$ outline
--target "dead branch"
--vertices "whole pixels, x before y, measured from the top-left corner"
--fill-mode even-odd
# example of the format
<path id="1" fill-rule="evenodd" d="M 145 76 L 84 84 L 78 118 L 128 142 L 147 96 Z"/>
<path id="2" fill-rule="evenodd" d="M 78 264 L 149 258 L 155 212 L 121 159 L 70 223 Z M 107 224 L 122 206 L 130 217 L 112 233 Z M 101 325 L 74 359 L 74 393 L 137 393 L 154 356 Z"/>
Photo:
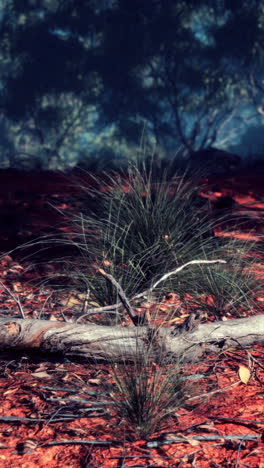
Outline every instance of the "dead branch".
<path id="1" fill-rule="evenodd" d="M 201 360 L 209 353 L 219 353 L 232 346 L 250 346 L 254 344 L 264 344 L 264 314 L 246 318 L 206 324 L 200 324 L 195 328 L 188 331 L 184 330 L 180 333 L 175 333 L 175 327 L 153 329 L 147 326 L 133 326 L 125 327 L 117 326 L 83 325 L 40 320 L 5 318 L 0 318 L 0 349 L 5 350 L 32 350 L 42 352 L 59 352 L 65 355 L 78 356 L 95 360 L 114 361 L 137 361 L 147 350 L 153 360 L 159 362 L 162 358 L 177 362 L 180 358 L 184 362 L 193 362 Z M 155 344 L 151 341 L 155 336 Z"/>
<path id="2" fill-rule="evenodd" d="M 151 292 L 162 282 L 168 279 L 169 277 L 177 274 L 185 268 L 190 265 L 199 264 L 197 265 L 204 264 L 211 264 L 220 263 L 224 264 L 228 263 L 224 260 L 218 259 L 216 260 L 193 260 L 188 262 L 183 265 L 182 265 L 174 270 L 169 272 L 165 274 L 157 281 L 154 284 L 149 290 L 149 292 Z"/>
<path id="3" fill-rule="evenodd" d="M 129 301 L 120 285 L 111 274 L 105 272 L 102 268 L 98 267 L 96 269 L 101 275 L 108 279 L 114 287 L 116 287 L 118 295 L 121 301 L 122 302 L 102 307 L 94 308 L 87 309 L 85 315 L 98 312 L 113 310 L 119 308 L 123 304 L 127 311 L 132 322 L 136 325 L 138 324 L 138 320 L 136 315 L 133 311 L 130 302 L 140 298 L 144 296 L 148 296 L 158 285 L 164 281 L 166 281 L 169 277 L 177 274 L 189 265 L 212 264 L 220 263 L 224 264 L 228 263 L 224 260 L 220 259 L 214 260 L 193 260 L 188 262 L 165 274 L 159 279 L 148 289 L 132 297 Z M 83 315 L 78 318 L 78 322 Z"/>
<path id="4" fill-rule="evenodd" d="M 127 311 L 130 318 L 134 325 L 138 325 L 139 322 L 138 317 L 133 310 L 133 309 L 129 301 L 126 296 L 124 291 L 121 286 L 115 279 L 111 274 L 105 272 L 102 268 L 98 267 L 97 266 L 97 271 L 104 277 L 116 288 L 117 292 L 118 295 L 123 305 Z"/>
<path id="5" fill-rule="evenodd" d="M 159 447 L 163 445 L 178 443 L 190 443 L 190 441 L 221 441 L 219 442 L 228 441 L 232 441 L 234 442 L 242 440 L 243 441 L 254 441 L 261 440 L 261 435 L 255 434 L 239 435 L 241 434 L 235 435 L 199 435 L 184 437 L 177 437 L 172 435 L 171 439 L 167 437 L 162 440 L 156 440 L 150 441 L 146 444 L 148 448 L 154 448 Z"/>

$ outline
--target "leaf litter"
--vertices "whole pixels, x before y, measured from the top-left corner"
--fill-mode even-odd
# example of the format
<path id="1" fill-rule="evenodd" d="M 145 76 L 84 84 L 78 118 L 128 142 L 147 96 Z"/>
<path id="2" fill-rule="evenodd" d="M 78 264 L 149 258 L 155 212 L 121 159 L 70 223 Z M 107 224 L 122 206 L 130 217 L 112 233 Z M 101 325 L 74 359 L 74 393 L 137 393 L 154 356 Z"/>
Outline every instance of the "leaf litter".
<path id="1" fill-rule="evenodd" d="M 188 377 L 190 391 L 183 406 L 170 416 L 169 425 L 164 431 L 157 431 L 145 440 L 135 440 L 132 430 L 116 411 L 110 396 L 116 386 L 110 366 L 103 363 L 73 362 L 62 357 L 51 357 L 21 353 L 1 352 L 0 391 L 0 463 L 3 468 L 35 468 L 120 467 L 193 467 L 204 468 L 223 466 L 237 467 L 241 466 L 260 467 L 264 457 L 263 441 L 264 427 L 264 350 L 259 345 L 249 349 L 231 349 L 218 356 L 210 355 L 201 363 L 184 365 L 184 375 Z M 35 271 L 29 268 L 30 261 L 24 262 L 19 254 L 13 253 L 2 257 L 0 263 L 1 317 L 20 316 L 18 305 L 14 297 L 18 297 L 26 318 L 43 318 L 47 320 L 76 321 L 76 313 L 82 306 L 83 298 L 73 293 L 54 296 L 48 287 L 36 288 L 31 280 L 40 274 L 41 269 L 54 271 L 51 264 L 42 267 Z M 232 196 L 240 208 L 258 212 L 258 220 L 263 211 L 261 184 L 252 179 L 242 177 L 235 182 L 218 181 L 219 188 L 215 195 L 210 192 L 207 197 Z M 143 300 L 138 305 L 138 313 L 147 313 L 154 324 L 162 324 L 173 307 L 175 313 L 171 322 L 181 324 L 189 314 L 189 302 L 172 293 L 166 293 L 160 302 Z M 58 210 L 76 210 L 76 200 L 72 208 L 73 197 L 62 185 L 60 193 L 53 192 L 53 186 L 47 195 L 51 202 L 55 200 Z M 54 214 L 49 213 L 52 219 L 48 220 L 41 212 L 44 202 L 44 196 L 38 198 L 38 222 L 30 228 L 36 237 L 47 233 L 47 227 L 54 224 Z M 225 235 L 242 236 L 261 241 L 264 223 L 257 222 L 244 226 L 244 232 L 236 233 L 228 228 Z M 263 275 L 263 258 L 257 257 L 255 265 L 257 275 Z M 27 204 L 35 215 L 33 199 L 28 198 Z M 258 302 L 262 306 L 264 298 L 259 295 Z M 208 296 L 202 300 L 209 302 L 213 300 Z M 64 225 L 57 228 L 67 232 Z"/>

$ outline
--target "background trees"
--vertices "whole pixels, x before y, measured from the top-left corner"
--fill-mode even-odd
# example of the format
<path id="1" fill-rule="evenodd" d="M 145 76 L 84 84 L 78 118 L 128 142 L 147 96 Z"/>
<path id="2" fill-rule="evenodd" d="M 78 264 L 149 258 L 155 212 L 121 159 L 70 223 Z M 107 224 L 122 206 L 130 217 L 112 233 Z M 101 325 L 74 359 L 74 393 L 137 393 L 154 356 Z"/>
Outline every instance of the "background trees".
<path id="1" fill-rule="evenodd" d="M 238 142 L 237 138 L 246 126 L 257 121 L 262 126 L 262 119 L 264 7 L 261 2 L 242 0 L 239 5 L 231 0 L 206 1 L 138 0 L 73 1 L 45 0 L 41 4 L 33 0 L 7 0 L 2 2 L 1 17 L 1 124 L 4 129 L 0 142 L 2 158 L 13 165 L 30 163 L 45 168 L 66 167 L 100 152 L 107 158 L 133 153 L 135 145 L 139 144 L 143 128 L 147 141 L 154 142 L 174 154 L 180 147 L 189 152 L 212 145 L 224 148 Z"/>

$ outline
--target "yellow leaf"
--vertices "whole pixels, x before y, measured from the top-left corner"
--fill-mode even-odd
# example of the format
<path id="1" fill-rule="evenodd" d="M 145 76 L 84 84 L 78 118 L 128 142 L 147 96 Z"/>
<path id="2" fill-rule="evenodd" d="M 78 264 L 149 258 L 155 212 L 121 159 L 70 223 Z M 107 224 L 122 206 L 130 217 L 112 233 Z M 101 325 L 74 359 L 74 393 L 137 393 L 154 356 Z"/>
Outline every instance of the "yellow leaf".
<path id="1" fill-rule="evenodd" d="M 92 378 L 88 380 L 89 383 L 95 385 L 100 385 L 102 382 L 100 379 Z"/>
<path id="2" fill-rule="evenodd" d="M 100 307 L 100 306 L 97 302 L 93 301 L 89 301 L 88 304 L 89 307 Z"/>
<path id="3" fill-rule="evenodd" d="M 244 365 L 240 365 L 239 367 L 239 371 L 238 371 L 240 379 L 244 384 L 247 384 L 250 378 L 251 374 L 250 375 L 250 370 L 245 366 Z"/>
<path id="4" fill-rule="evenodd" d="M 71 296 L 67 299 L 66 298 L 65 305 L 67 305 L 69 307 L 82 306 L 87 298 L 86 295 L 87 294 L 80 294 Z M 99 307 L 99 305 L 97 302 L 93 301 L 87 301 L 87 305 L 90 307 Z"/>
<path id="5" fill-rule="evenodd" d="M 194 438 L 188 437 L 184 437 L 185 440 L 189 442 L 188 443 L 192 446 L 195 447 L 201 444 L 202 443 Z"/>
<path id="6" fill-rule="evenodd" d="M 69 298 L 68 299 L 66 303 L 68 307 L 71 307 L 78 306 L 82 305 L 83 301 L 85 298 L 85 297 L 83 298 L 79 296 L 72 296 Z"/>
<path id="7" fill-rule="evenodd" d="M 112 262 L 108 260 L 103 260 L 103 262 L 102 262 L 104 266 L 111 266 L 112 264 Z"/>
<path id="8" fill-rule="evenodd" d="M 18 391 L 18 387 L 15 387 L 15 388 L 8 390 L 2 394 L 4 395 L 4 396 L 15 393 Z"/>
<path id="9" fill-rule="evenodd" d="M 57 321 L 57 317 L 53 314 L 52 313 L 49 317 L 49 320 L 52 321 Z"/>
<path id="10" fill-rule="evenodd" d="M 47 372 L 43 371 L 44 372 L 36 372 L 31 374 L 33 377 L 38 378 L 49 378 L 50 380 L 51 376 L 51 374 L 50 376 Z"/>

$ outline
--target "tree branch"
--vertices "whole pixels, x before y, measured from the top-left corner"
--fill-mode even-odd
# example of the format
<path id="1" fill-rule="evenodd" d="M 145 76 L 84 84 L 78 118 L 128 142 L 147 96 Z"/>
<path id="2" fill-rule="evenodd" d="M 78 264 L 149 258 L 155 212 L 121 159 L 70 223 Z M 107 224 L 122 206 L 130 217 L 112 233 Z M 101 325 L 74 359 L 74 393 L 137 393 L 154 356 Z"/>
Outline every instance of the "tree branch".
<path id="1" fill-rule="evenodd" d="M 116 288 L 117 292 L 118 295 L 122 303 L 127 311 L 129 316 L 133 323 L 136 327 L 139 323 L 139 317 L 135 314 L 131 305 L 125 294 L 125 293 L 120 284 L 116 281 L 112 275 L 105 272 L 102 268 L 98 267 L 95 269 L 104 277 Z"/>

